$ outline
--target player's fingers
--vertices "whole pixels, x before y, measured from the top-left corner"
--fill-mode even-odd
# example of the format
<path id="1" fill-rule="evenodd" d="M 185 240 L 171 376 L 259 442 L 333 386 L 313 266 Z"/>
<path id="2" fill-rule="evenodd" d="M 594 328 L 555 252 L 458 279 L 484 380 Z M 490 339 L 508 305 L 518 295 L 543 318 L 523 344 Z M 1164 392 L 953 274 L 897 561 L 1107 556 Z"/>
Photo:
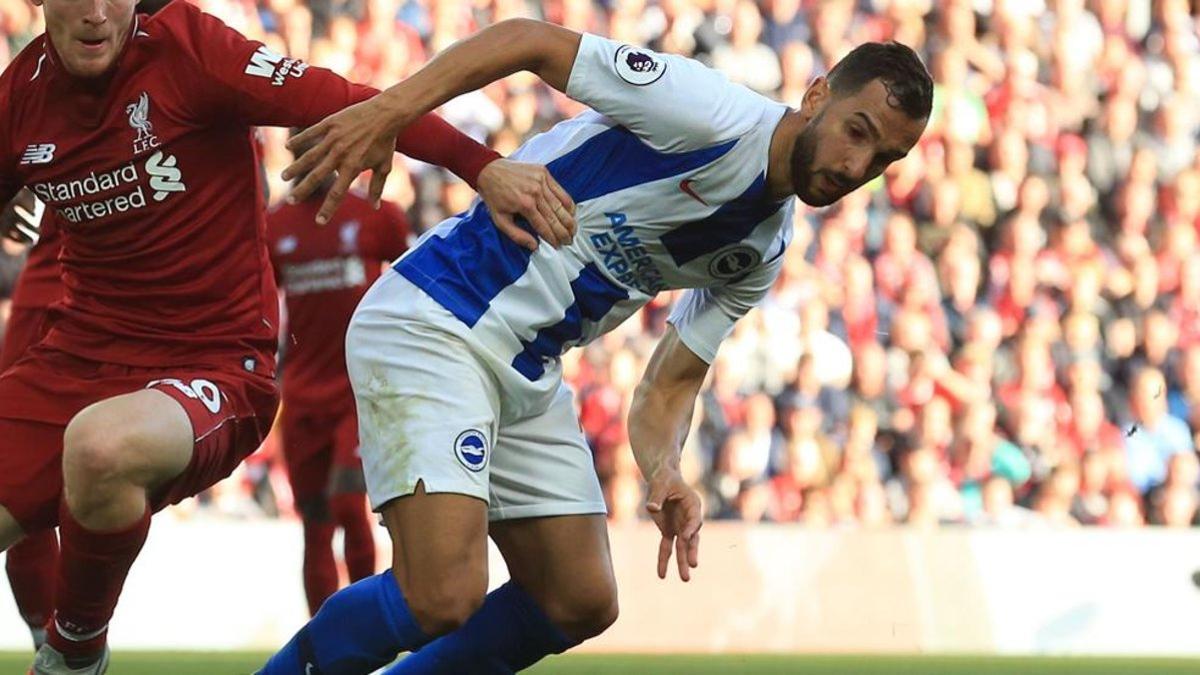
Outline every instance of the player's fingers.
<path id="1" fill-rule="evenodd" d="M 557 246 L 557 237 L 546 218 L 541 212 L 539 206 L 535 200 L 530 200 L 531 203 L 523 207 L 519 212 L 520 215 L 525 217 L 537 235 L 553 246 Z"/>
<path id="2" fill-rule="evenodd" d="M 700 510 L 699 505 L 691 500 L 686 500 L 686 505 L 681 514 L 681 521 L 679 531 L 682 538 L 689 539 L 697 535 L 703 523 L 702 514 Z"/>
<path id="3" fill-rule="evenodd" d="M 549 190 L 558 200 L 567 211 L 574 216 L 575 210 L 575 202 L 567 191 L 547 171 L 546 180 L 546 186 Z"/>
<path id="4" fill-rule="evenodd" d="M 546 187 L 540 200 L 544 204 L 548 206 L 552 214 L 554 227 L 560 234 L 560 244 L 565 245 L 571 243 L 574 237 L 576 228 L 574 216 L 561 203 L 557 196 Z"/>
<path id="5" fill-rule="evenodd" d="M 336 211 L 355 177 L 354 171 L 340 171 L 334 184 L 330 189 L 324 201 L 316 219 L 319 224 L 324 224 L 328 223 Z"/>
<path id="6" fill-rule="evenodd" d="M 391 169 L 390 157 L 389 160 L 378 165 L 372 170 L 372 175 L 368 192 L 368 199 L 375 209 L 379 209 L 387 178 Z"/>
<path id="7" fill-rule="evenodd" d="M 539 197 L 536 201 L 538 211 L 545 223 L 552 236 L 549 240 L 556 249 L 568 242 L 568 232 L 561 222 L 558 215 L 555 211 L 553 204 L 545 199 Z"/>
<path id="8" fill-rule="evenodd" d="M 327 176 L 334 172 L 337 165 L 337 159 L 332 156 L 325 156 L 316 167 L 294 175 L 303 177 L 292 189 L 288 197 L 289 202 L 296 203 L 306 199 L 319 187 Z M 307 157 L 309 153 L 304 156 Z"/>
<path id="9" fill-rule="evenodd" d="M 700 539 L 700 533 L 696 532 L 688 541 L 687 559 L 690 567 L 695 568 L 698 566 L 698 554 Z"/>
<path id="10" fill-rule="evenodd" d="M 675 546 L 676 560 L 680 579 L 685 582 L 690 581 L 690 574 L 689 559 L 687 547 L 687 541 L 681 537 L 676 537 Z"/>
<path id="11" fill-rule="evenodd" d="M 321 160 L 328 157 L 334 149 L 330 138 L 322 138 L 319 142 L 311 146 L 297 146 L 309 148 L 285 168 L 281 175 L 284 180 L 291 180 L 298 176 L 302 176 L 311 171 L 314 166 Z"/>
<path id="12" fill-rule="evenodd" d="M 538 244 L 537 238 L 516 224 L 515 220 L 508 214 L 493 211 L 492 216 L 497 228 L 506 236 L 516 244 L 531 251 L 536 251 Z"/>
<path id="13" fill-rule="evenodd" d="M 296 148 L 303 147 L 324 137 L 331 123 L 327 117 L 316 124 L 309 127 L 289 139 L 286 144 L 289 150 L 295 150 Z"/>
<path id="14" fill-rule="evenodd" d="M 672 552 L 672 541 L 675 537 L 670 537 L 663 535 L 660 541 L 657 570 L 658 576 L 661 580 L 666 578 L 668 565 Z"/>

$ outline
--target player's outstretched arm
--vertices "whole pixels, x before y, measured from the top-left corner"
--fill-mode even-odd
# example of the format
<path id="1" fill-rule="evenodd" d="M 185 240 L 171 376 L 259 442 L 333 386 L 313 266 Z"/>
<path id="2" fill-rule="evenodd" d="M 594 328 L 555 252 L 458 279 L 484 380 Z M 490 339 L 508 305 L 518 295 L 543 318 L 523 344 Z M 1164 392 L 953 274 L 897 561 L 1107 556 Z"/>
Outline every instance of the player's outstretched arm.
<path id="1" fill-rule="evenodd" d="M 669 561 L 674 550 L 680 578 L 685 582 L 690 579 L 690 570 L 698 565 L 699 532 L 703 515 L 699 496 L 684 480 L 680 471 L 680 453 L 690 425 L 697 396 L 708 371 L 708 364 L 684 345 L 674 326 L 670 326 L 652 356 L 632 401 L 628 423 L 631 447 L 639 468 L 649 485 L 647 509 L 662 534 L 658 559 L 658 576 L 665 579 Z"/>
<path id="2" fill-rule="evenodd" d="M 513 19 L 496 24 L 449 48 L 412 76 L 371 99 L 345 109 L 310 127 L 289 142 L 292 148 L 312 146 L 284 171 L 284 179 L 306 176 L 293 190 L 298 199 L 305 198 L 332 173 L 337 172 L 338 179 L 321 211 L 332 211 L 342 191 L 337 187 L 345 182 L 345 187 L 367 168 L 375 170 L 370 187 L 370 198 L 374 201 L 382 190 L 388 164 L 397 134 L 407 126 L 455 96 L 478 89 L 515 72 L 526 70 L 533 72 L 553 87 L 565 91 L 581 38 L 580 34 L 555 25 L 526 19 Z M 538 214 L 533 214 L 529 219 L 537 229 Z"/>

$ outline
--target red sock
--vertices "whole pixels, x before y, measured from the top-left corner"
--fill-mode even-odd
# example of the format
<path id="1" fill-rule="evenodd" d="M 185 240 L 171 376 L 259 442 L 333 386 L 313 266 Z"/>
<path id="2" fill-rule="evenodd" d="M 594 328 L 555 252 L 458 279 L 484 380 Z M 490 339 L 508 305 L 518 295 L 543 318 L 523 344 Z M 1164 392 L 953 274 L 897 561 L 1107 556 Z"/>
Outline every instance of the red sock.
<path id="1" fill-rule="evenodd" d="M 351 584 L 376 573 L 376 554 L 369 513 L 363 493 L 343 493 L 331 497 L 330 503 L 334 518 L 344 533 L 344 557 Z"/>
<path id="2" fill-rule="evenodd" d="M 6 571 L 17 607 L 22 617 L 31 629 L 41 629 L 45 627 L 53 610 L 53 596 L 59 549 L 57 536 L 54 530 L 45 530 L 28 535 L 17 544 L 8 550 L 6 557 Z"/>
<path id="3" fill-rule="evenodd" d="M 60 508 L 61 553 L 55 597 L 56 605 L 55 620 L 47 638 L 50 645 L 72 660 L 89 660 L 102 650 L 106 642 L 107 628 L 130 568 L 147 538 L 151 516 L 149 509 L 134 523 L 127 528 L 114 532 L 93 532 L 78 523 L 70 513 L 64 501 Z"/>
<path id="4" fill-rule="evenodd" d="M 317 521 L 303 520 L 304 537 L 303 579 L 310 615 L 315 615 L 325 600 L 338 589 L 338 575 L 332 548 L 332 540 L 336 525 L 329 520 Z"/>

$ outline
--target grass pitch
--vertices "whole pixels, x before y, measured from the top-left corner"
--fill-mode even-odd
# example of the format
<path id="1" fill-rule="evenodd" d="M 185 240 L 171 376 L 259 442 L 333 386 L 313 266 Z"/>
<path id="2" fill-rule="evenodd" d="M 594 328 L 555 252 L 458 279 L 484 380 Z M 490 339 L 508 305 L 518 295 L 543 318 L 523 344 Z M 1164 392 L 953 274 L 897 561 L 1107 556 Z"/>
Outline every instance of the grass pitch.
<path id="1" fill-rule="evenodd" d="M 1200 660 L 1182 659 L 1137 659 L 1050 657 L 936 656 L 752 655 L 606 655 L 583 654 L 552 657 L 529 671 L 539 675 L 731 675 L 735 674 L 820 675 L 1192 675 L 1200 672 Z M 247 675 L 264 662 L 268 653 L 120 652 L 114 656 L 108 675 Z M 22 675 L 32 659 L 29 653 L 3 652 L 0 656 L 0 673 Z"/>

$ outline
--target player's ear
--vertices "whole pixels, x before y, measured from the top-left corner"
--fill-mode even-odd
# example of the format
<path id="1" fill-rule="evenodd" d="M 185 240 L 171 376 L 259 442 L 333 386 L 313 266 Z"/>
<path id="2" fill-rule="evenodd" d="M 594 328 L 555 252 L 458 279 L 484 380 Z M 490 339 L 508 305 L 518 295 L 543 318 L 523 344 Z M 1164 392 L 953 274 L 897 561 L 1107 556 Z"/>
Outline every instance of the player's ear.
<path id="1" fill-rule="evenodd" d="M 806 90 L 801 103 L 800 112 L 806 122 L 814 118 L 828 102 L 831 94 L 828 81 L 824 76 L 816 77 Z"/>

